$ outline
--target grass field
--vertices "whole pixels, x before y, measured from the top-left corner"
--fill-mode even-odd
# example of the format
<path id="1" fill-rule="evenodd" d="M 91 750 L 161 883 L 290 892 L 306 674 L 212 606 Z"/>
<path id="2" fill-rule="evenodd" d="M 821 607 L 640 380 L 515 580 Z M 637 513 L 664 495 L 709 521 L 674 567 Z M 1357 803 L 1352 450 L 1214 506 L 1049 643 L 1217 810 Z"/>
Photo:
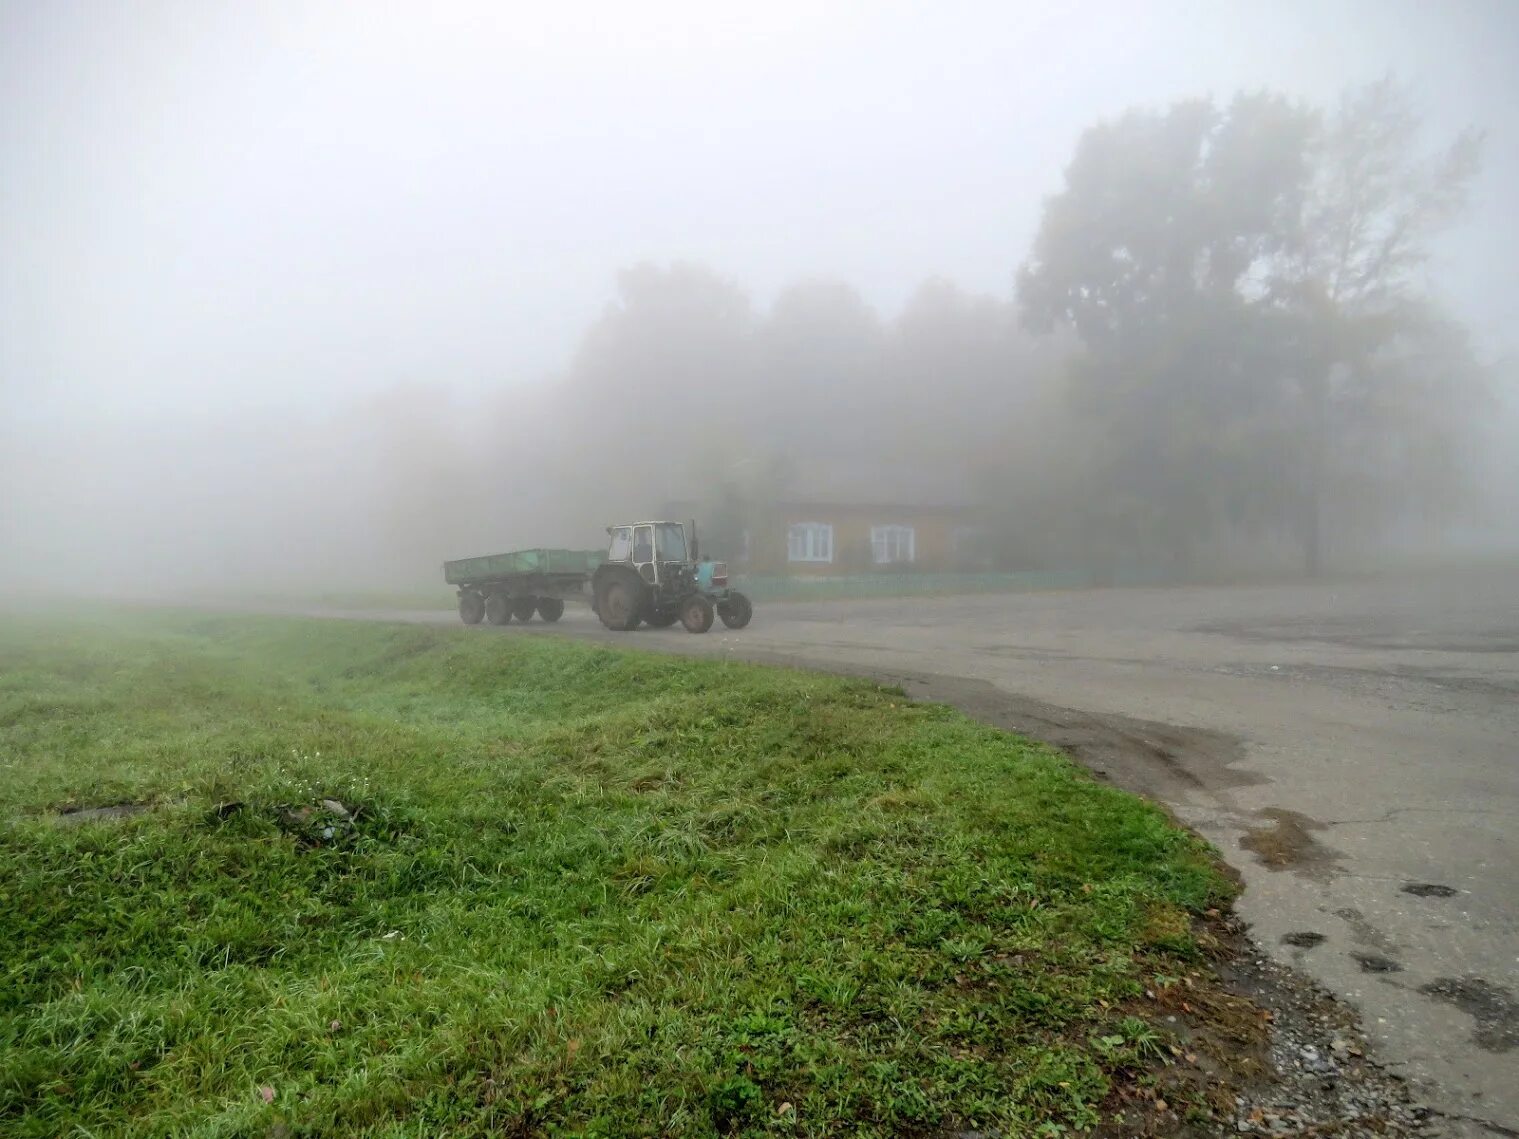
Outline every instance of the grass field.
<path id="1" fill-rule="evenodd" d="M 1055 753 L 862 682 L 624 652 L 556 639 L 499 637 L 477 630 L 104 612 L 61 619 L 0 619 L 0 1128 L 5 1135 L 936 1135 L 959 1126 L 1048 1135 L 1093 1126 L 1113 1081 L 1139 1079 L 1166 1047 L 1164 1033 L 1133 1015 L 1136 996 L 1196 955 L 1189 917 L 1227 895 L 1204 847 L 1144 803 L 1091 782 Z M 60 811 L 125 803 L 146 809 L 81 819 Z"/>

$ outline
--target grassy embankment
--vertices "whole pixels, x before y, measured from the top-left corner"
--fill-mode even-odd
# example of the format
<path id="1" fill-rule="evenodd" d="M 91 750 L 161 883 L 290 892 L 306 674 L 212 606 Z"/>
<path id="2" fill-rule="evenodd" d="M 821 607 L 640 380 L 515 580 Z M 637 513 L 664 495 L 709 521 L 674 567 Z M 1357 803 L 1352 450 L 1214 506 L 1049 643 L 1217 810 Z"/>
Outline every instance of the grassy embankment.
<path id="1" fill-rule="evenodd" d="M 1188 918 L 1226 893 L 1201 845 L 1142 802 L 1090 782 L 1053 752 L 860 682 L 459 630 L 249 618 L 99 615 L 0 624 L 0 1131 L 15 1136 L 150 1134 L 930 1134 L 952 1126 L 1000 1126 L 1015 1134 L 1089 1126 L 1114 1082 L 1141 1079 L 1165 1043 L 1126 1003 L 1196 953 Z M 69 822 L 63 808 L 147 803 L 127 816 Z"/>

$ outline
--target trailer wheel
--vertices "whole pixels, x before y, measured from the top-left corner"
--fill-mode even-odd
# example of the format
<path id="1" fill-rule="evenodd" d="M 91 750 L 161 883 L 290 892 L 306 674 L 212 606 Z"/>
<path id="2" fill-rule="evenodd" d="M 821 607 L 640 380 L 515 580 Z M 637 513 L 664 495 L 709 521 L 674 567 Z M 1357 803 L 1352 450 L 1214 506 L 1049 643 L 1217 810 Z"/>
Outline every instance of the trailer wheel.
<path id="1" fill-rule="evenodd" d="M 484 599 L 478 593 L 468 592 L 461 592 L 458 598 L 458 608 L 461 619 L 465 624 L 474 625 L 480 623 L 485 616 L 486 608 Z"/>
<path id="2" fill-rule="evenodd" d="M 682 603 L 680 609 L 680 620 L 685 629 L 691 633 L 705 633 L 711 628 L 714 618 L 714 608 L 710 600 L 702 594 L 693 594 Z"/>
<path id="3" fill-rule="evenodd" d="M 562 599 L 556 598 L 539 598 L 537 605 L 537 611 L 542 620 L 550 623 L 558 621 L 564 612 L 564 603 Z"/>
<path id="4" fill-rule="evenodd" d="M 732 629 L 742 629 L 750 623 L 753 613 L 753 607 L 747 596 L 739 592 L 731 592 L 717 607 L 718 615 L 726 627 Z"/>
<path id="5" fill-rule="evenodd" d="M 486 619 L 491 625 L 504 626 L 510 622 L 512 614 L 511 600 L 506 595 L 499 593 L 493 593 L 486 597 L 484 611 Z"/>
<path id="6" fill-rule="evenodd" d="M 512 616 L 521 623 L 529 623 L 537 608 L 537 598 L 532 598 L 516 599 L 512 605 Z"/>

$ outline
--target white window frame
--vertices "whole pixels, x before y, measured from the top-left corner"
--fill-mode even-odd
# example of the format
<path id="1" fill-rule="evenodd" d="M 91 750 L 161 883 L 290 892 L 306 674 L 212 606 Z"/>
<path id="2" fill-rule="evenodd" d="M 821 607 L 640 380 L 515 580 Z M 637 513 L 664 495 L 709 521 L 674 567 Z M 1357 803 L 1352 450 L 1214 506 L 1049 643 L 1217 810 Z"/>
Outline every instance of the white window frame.
<path id="1" fill-rule="evenodd" d="M 788 525 L 788 561 L 795 563 L 832 563 L 834 554 L 834 529 L 832 524 L 817 522 L 796 522 Z"/>
<path id="2" fill-rule="evenodd" d="M 887 524 L 871 526 L 871 541 L 872 559 L 875 565 L 908 564 L 915 562 L 915 527 L 898 524 Z"/>

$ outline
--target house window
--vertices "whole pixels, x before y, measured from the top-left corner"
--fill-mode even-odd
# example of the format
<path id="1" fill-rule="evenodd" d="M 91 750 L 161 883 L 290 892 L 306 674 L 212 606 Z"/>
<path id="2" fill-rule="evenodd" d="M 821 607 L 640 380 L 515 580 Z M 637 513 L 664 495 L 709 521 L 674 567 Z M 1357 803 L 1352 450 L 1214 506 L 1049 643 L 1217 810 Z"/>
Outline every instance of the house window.
<path id="1" fill-rule="evenodd" d="M 788 559 L 792 562 L 806 562 L 829 563 L 833 561 L 833 526 L 825 523 L 804 522 L 791 524 L 788 531 Z"/>
<path id="2" fill-rule="evenodd" d="M 877 564 L 912 563 L 915 559 L 915 532 L 912 527 L 897 525 L 884 525 L 871 527 L 872 559 Z"/>

